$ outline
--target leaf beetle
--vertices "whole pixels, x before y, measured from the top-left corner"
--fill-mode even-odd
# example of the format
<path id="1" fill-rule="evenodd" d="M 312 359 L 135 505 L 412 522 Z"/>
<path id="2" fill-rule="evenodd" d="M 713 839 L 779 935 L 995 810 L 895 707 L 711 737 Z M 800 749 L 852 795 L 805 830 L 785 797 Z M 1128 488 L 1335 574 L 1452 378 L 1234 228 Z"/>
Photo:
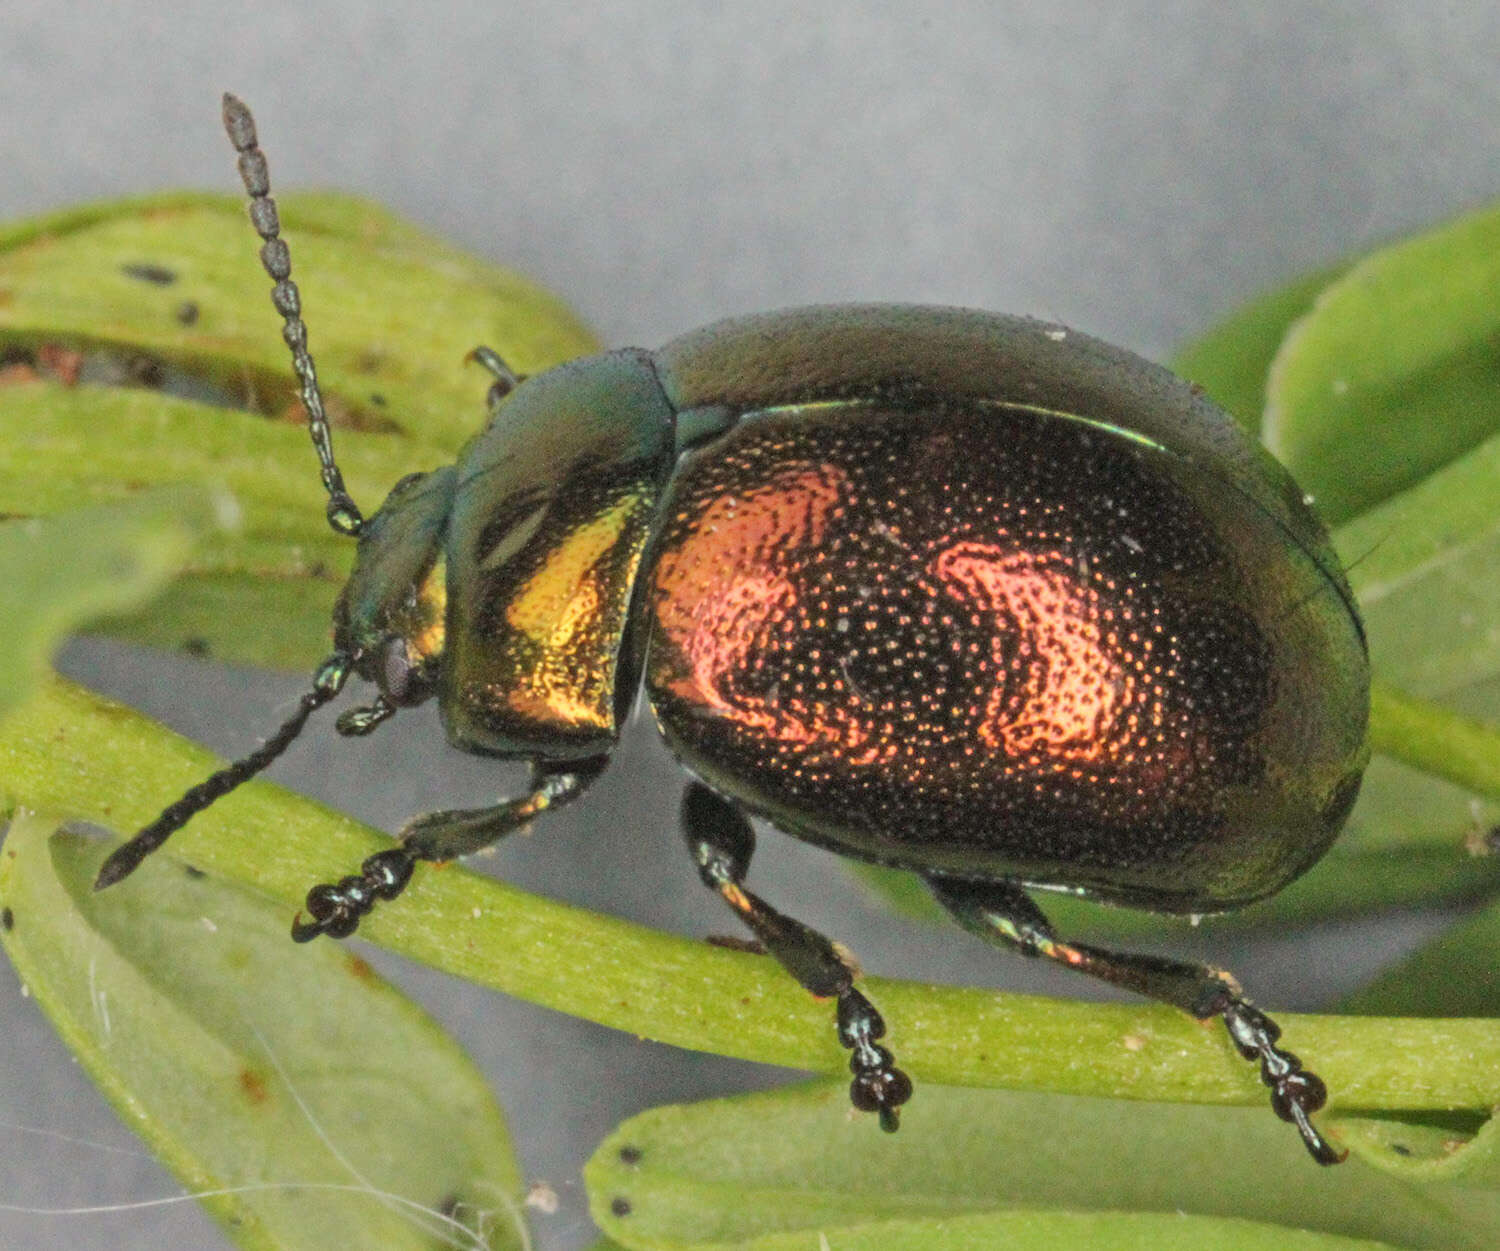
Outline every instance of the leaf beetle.
<path id="1" fill-rule="evenodd" d="M 492 375 L 488 422 L 452 465 L 404 478 L 365 520 L 339 474 L 267 172 L 248 109 L 231 95 L 223 105 L 328 494 L 329 524 L 358 541 L 356 563 L 333 612 L 334 647 L 293 715 L 260 749 L 193 788 L 109 857 L 96 886 L 116 883 L 196 813 L 267 766 L 354 674 L 378 687 L 374 700 L 339 717 L 340 734 L 366 735 L 401 708 L 437 698 L 448 740 L 462 751 L 530 762 L 531 788 L 489 808 L 428 813 L 342 881 L 312 887 L 292 937 L 348 936 L 377 901 L 398 897 L 418 863 L 467 856 L 583 793 L 603 769 L 642 684 L 662 734 L 690 774 L 680 817 L 699 874 L 806 990 L 835 1000 L 838 1037 L 851 1054 L 851 1101 L 893 1131 L 912 1085 L 880 1041 L 886 1028 L 843 949 L 746 889 L 755 816 L 834 853 L 917 872 L 960 925 L 1003 947 L 1056 961 L 1206 1019 L 1218 1016 L 1320 1164 L 1344 1158 L 1311 1122 L 1327 1093 L 1226 971 L 1063 941 L 1026 890 L 1060 891 L 1169 914 L 1225 912 L 1273 894 L 1321 858 L 1350 813 L 1367 759 L 1368 653 L 1358 609 L 1325 530 L 1288 474 L 1195 387 L 1126 351 L 1040 321 L 958 309 L 891 305 L 810 307 L 717 323 L 652 351 L 614 350 L 519 379 L 491 349 L 473 353 Z"/>

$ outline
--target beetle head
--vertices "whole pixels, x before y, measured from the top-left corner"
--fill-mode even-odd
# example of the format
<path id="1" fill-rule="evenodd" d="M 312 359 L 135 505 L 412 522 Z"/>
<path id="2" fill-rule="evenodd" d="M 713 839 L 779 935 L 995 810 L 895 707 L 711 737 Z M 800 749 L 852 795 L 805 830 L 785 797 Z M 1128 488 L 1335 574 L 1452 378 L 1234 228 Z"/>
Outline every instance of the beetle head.
<path id="1" fill-rule="evenodd" d="M 378 686 L 381 695 L 373 705 L 346 713 L 338 722 L 339 733 L 364 735 L 399 708 L 417 705 L 434 695 L 444 649 L 446 598 L 443 545 L 454 492 L 455 471 L 448 467 L 429 473 L 411 475 L 401 480 L 361 530 L 355 565 L 334 609 L 333 624 L 336 650 L 352 657 L 355 673 Z"/>

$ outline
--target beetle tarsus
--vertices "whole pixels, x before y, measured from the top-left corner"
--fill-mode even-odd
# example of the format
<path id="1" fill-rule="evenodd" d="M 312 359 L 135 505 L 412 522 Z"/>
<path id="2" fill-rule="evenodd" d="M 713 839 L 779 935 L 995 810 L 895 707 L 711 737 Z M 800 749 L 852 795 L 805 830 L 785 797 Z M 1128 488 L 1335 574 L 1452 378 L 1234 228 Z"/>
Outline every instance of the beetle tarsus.
<path id="1" fill-rule="evenodd" d="M 364 861 L 359 874 L 346 876 L 335 884 L 319 884 L 308 891 L 304 906 L 312 920 L 304 921 L 300 913 L 293 924 L 292 939 L 304 943 L 325 934 L 333 938 L 346 938 L 355 932 L 361 919 L 371 911 L 378 900 L 394 900 L 409 884 L 417 859 L 402 845 L 373 854 Z"/>
<path id="2" fill-rule="evenodd" d="M 1272 1107 L 1278 1117 L 1296 1126 L 1310 1154 L 1319 1164 L 1332 1165 L 1343 1161 L 1349 1152 L 1333 1147 L 1311 1122 L 1311 1115 L 1323 1107 L 1328 1099 L 1326 1085 L 1317 1075 L 1304 1069 L 1295 1054 L 1274 1046 L 1281 1033 L 1278 1026 L 1260 1010 L 1238 996 L 1230 996 L 1220 1011 L 1234 1045 L 1247 1060 L 1260 1060 L 1262 1081 L 1270 1090 Z"/>
<path id="3" fill-rule="evenodd" d="M 850 1086 L 850 1101 L 857 1110 L 878 1113 L 880 1126 L 885 1132 L 894 1133 L 899 1127 L 899 1107 L 911 1098 L 912 1083 L 905 1073 L 894 1066 L 892 1052 L 875 1042 L 886 1033 L 884 1020 L 867 998 L 852 987 L 838 997 L 838 1030 L 840 1041 L 851 1050 L 850 1069 L 854 1076 Z"/>
<path id="4" fill-rule="evenodd" d="M 501 403 L 528 375 L 516 373 L 495 350 L 485 345 L 478 345 L 466 356 L 466 361 L 478 363 L 495 379 L 487 394 L 487 408 L 493 414 Z"/>
<path id="5" fill-rule="evenodd" d="M 324 934 L 334 938 L 349 937 L 378 901 L 395 899 L 407 886 L 417 861 L 448 861 L 472 854 L 521 828 L 543 812 L 566 804 L 583 792 L 602 772 L 608 758 L 599 757 L 558 765 L 534 767 L 532 787 L 526 794 L 483 809 L 438 811 L 410 820 L 401 833 L 401 843 L 366 858 L 357 874 L 311 888 L 303 905 L 311 920 L 295 919 L 292 938 L 302 943 Z"/>

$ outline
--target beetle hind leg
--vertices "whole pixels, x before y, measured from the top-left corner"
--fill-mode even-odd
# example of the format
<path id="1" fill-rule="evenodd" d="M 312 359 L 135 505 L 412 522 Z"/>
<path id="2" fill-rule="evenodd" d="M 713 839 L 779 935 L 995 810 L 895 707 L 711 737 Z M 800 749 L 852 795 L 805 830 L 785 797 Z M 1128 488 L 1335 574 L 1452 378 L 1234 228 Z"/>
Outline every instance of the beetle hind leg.
<path id="1" fill-rule="evenodd" d="M 1260 1062 L 1262 1082 L 1269 1088 L 1272 1107 L 1278 1116 L 1296 1126 L 1311 1156 L 1324 1166 L 1342 1161 L 1347 1153 L 1332 1146 L 1311 1122 L 1311 1115 L 1323 1106 L 1328 1095 L 1323 1080 L 1303 1068 L 1297 1056 L 1276 1046 L 1281 1030 L 1246 998 L 1230 974 L 1202 965 L 1155 956 L 1120 952 L 1060 941 L 1042 911 L 1022 889 L 1010 883 L 961 879 L 929 874 L 924 878 L 939 903 L 965 928 L 985 939 L 1028 956 L 1049 958 L 1096 978 L 1177 1007 L 1200 1020 L 1221 1017 L 1236 1048 L 1246 1059 Z"/>
<path id="2" fill-rule="evenodd" d="M 407 887 L 418 861 L 449 861 L 477 852 L 526 825 L 537 815 L 575 799 L 602 771 L 607 759 L 602 757 L 562 766 L 535 764 L 529 792 L 487 808 L 442 810 L 413 819 L 403 828 L 398 845 L 374 854 L 364 861 L 359 873 L 313 887 L 306 896 L 305 909 L 311 920 L 298 916 L 291 931 L 294 941 L 307 942 L 323 933 L 335 938 L 349 937 L 379 900 L 393 900 Z"/>
<path id="3" fill-rule="evenodd" d="M 877 1041 L 886 1033 L 883 1018 L 866 997 L 853 986 L 856 971 L 849 956 L 825 936 L 774 909 L 742 886 L 754 848 L 754 833 L 748 820 L 738 808 L 698 782 L 689 784 L 682 803 L 682 829 L 703 882 L 722 897 L 754 933 L 766 949 L 815 998 L 836 998 L 839 1041 L 851 1051 L 851 1101 L 858 1110 L 877 1113 L 882 1130 L 893 1133 L 899 1126 L 899 1107 L 911 1097 L 911 1080 L 894 1065 L 892 1053 Z"/>

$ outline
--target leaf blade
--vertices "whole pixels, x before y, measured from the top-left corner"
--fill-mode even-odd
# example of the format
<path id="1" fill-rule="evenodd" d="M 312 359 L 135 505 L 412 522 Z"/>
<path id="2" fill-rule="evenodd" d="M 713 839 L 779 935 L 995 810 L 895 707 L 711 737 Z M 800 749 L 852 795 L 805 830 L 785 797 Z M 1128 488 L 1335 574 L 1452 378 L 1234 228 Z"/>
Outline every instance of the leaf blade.
<path id="1" fill-rule="evenodd" d="M 149 891 L 94 893 L 90 882 L 106 846 L 100 839 L 56 829 L 56 823 L 23 811 L 14 816 L 0 863 L 0 891 L 11 923 L 2 936 L 15 967 L 83 1065 L 127 1121 L 218 1218 L 229 1236 L 247 1248 L 325 1248 L 343 1236 L 360 1245 L 420 1249 L 446 1245 L 434 1232 L 461 1233 L 444 1214 L 446 1200 L 516 1212 L 519 1177 L 502 1120 L 476 1070 L 427 1017 L 385 984 L 356 955 L 343 949 L 291 954 L 280 909 L 163 857 L 142 867 Z M 503 1224 L 495 1247 L 522 1246 L 523 1235 Z"/>
<path id="2" fill-rule="evenodd" d="M 1169 1233 L 1153 1216 L 1170 1216 L 1204 1239 L 1241 1237 L 1202 1245 L 1347 1245 L 1488 1248 L 1500 1229 L 1500 1194 L 1488 1189 L 1477 1199 L 1449 1179 L 1422 1178 L 1388 1147 L 1367 1135 L 1361 1149 L 1394 1157 L 1391 1169 L 1352 1162 L 1338 1169 L 1315 1169 L 1265 1110 L 1195 1109 L 1029 1094 L 924 1088 L 904 1112 L 901 1134 L 880 1137 L 846 1111 L 843 1084 L 819 1082 L 763 1094 L 653 1110 L 630 1119 L 602 1144 L 585 1170 L 592 1210 L 601 1229 L 627 1246 L 667 1248 L 817 1244 L 815 1237 L 907 1230 L 917 1246 L 939 1246 L 942 1229 L 955 1219 L 1030 1247 L 1049 1230 L 1059 1245 L 1135 1245 L 1141 1231 Z M 1068 1241 L 1068 1231 L 1092 1230 L 1102 1241 Z"/>

